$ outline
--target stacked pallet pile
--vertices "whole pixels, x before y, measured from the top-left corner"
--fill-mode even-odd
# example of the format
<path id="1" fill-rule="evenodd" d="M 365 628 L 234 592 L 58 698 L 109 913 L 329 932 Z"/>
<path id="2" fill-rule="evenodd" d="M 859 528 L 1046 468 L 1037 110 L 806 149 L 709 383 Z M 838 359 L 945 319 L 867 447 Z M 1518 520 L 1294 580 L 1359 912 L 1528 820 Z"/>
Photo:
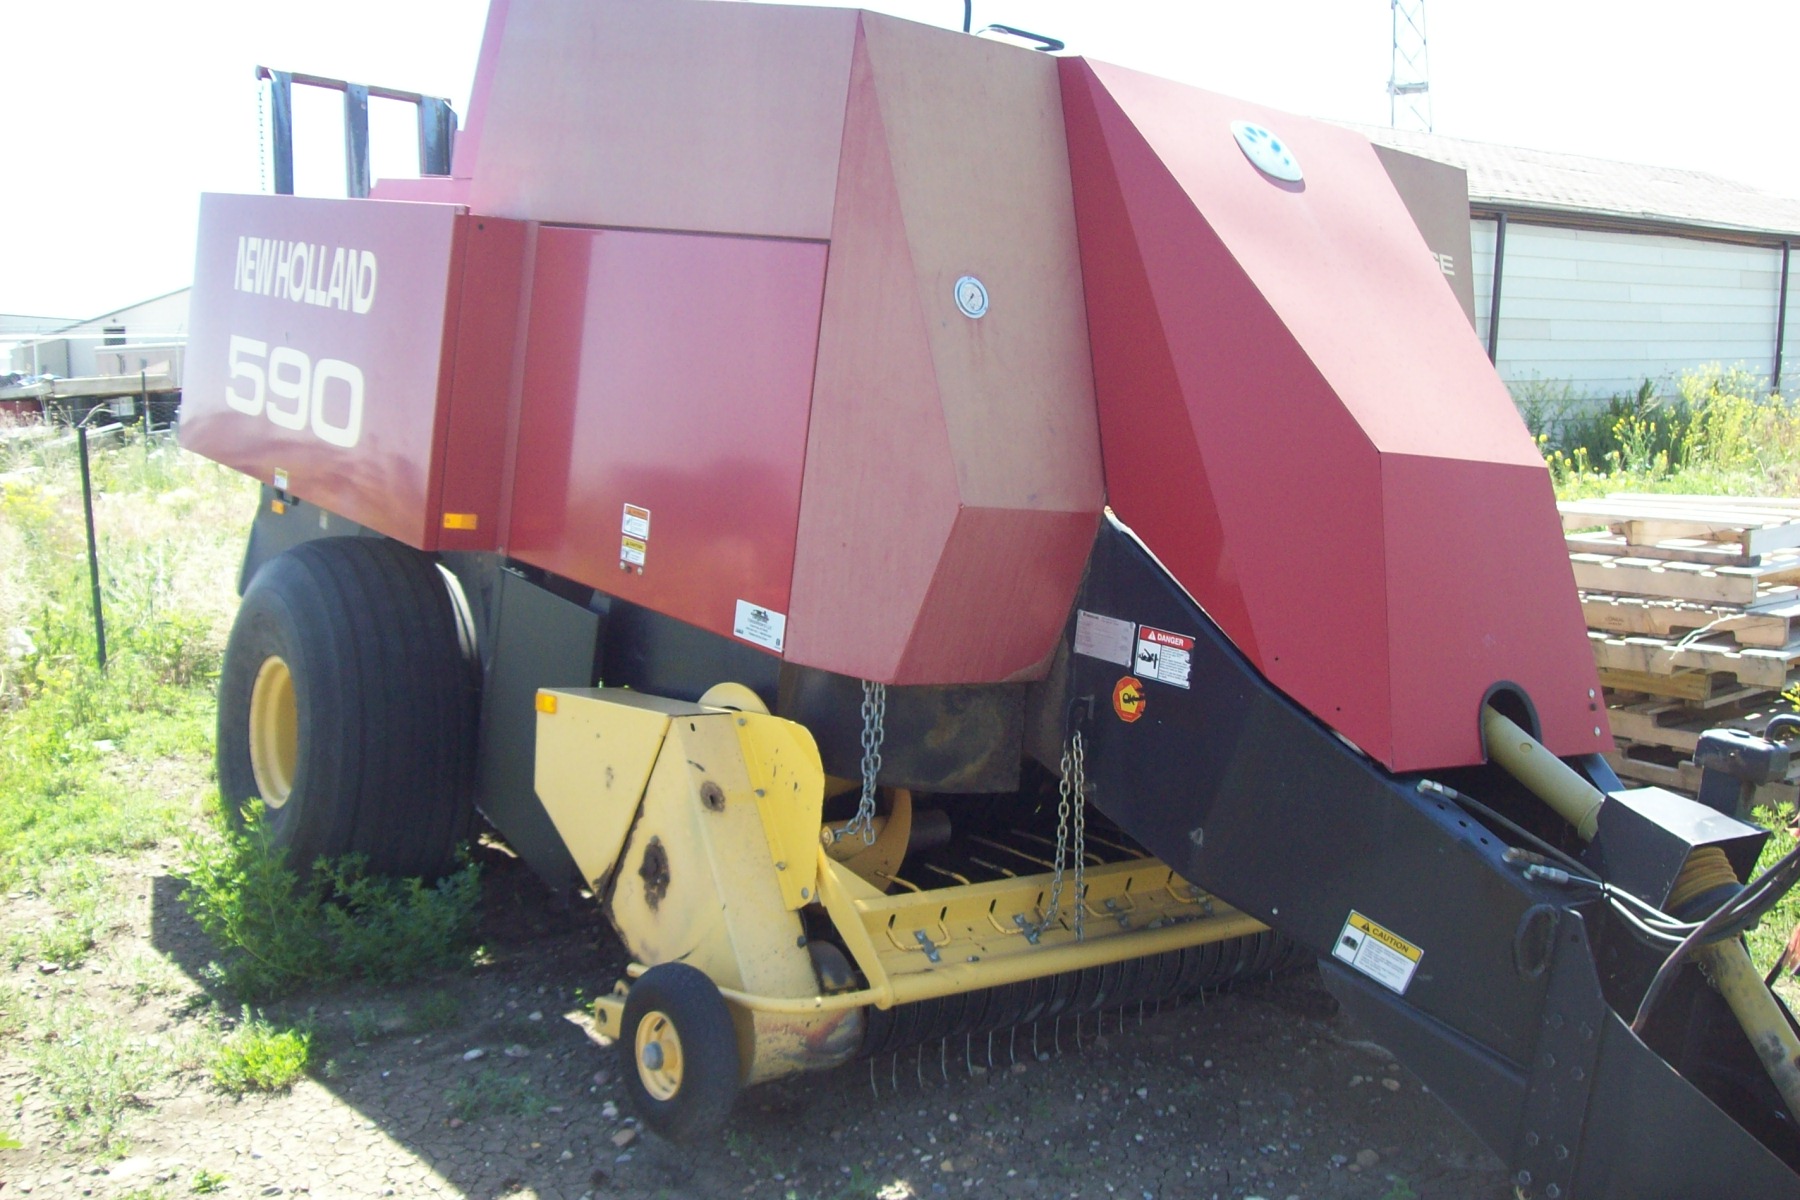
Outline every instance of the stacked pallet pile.
<path id="1" fill-rule="evenodd" d="M 1761 733 L 1771 716 L 1794 709 L 1780 694 L 1800 682 L 1800 500 L 1632 494 L 1561 503 L 1565 535 L 1618 750 L 1608 758 L 1623 779 L 1693 794 L 1700 782 L 1692 757 L 1700 734 L 1709 728 L 1734 727 Z M 1755 803 L 1793 802 L 1800 791 L 1799 756 L 1787 780 L 1760 788 Z"/>

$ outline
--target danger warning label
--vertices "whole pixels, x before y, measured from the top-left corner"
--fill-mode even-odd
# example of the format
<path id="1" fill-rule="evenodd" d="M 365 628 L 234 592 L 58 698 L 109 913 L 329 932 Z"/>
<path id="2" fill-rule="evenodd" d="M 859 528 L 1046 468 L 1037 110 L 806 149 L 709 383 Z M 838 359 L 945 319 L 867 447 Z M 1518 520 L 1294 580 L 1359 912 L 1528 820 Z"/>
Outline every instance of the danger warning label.
<path id="1" fill-rule="evenodd" d="M 1192 637 L 1141 625 L 1138 629 L 1133 669 L 1137 675 L 1162 683 L 1185 688 L 1190 687 L 1191 654 L 1194 644 Z"/>
<path id="2" fill-rule="evenodd" d="M 1333 956 L 1399 994 L 1404 994 L 1422 958 L 1421 949 L 1352 909 L 1333 951 Z"/>

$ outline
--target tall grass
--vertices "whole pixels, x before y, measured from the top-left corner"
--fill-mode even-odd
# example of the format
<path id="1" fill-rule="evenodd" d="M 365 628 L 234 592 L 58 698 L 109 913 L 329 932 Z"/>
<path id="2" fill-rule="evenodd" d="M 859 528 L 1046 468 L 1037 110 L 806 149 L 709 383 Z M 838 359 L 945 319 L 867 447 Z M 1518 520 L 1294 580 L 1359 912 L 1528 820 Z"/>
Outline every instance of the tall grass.
<path id="1" fill-rule="evenodd" d="M 1800 486 L 1800 400 L 1768 394 L 1760 378 L 1745 369 L 1714 364 L 1683 373 L 1667 390 L 1647 379 L 1633 394 L 1615 396 L 1600 405 L 1577 397 L 1568 387 L 1533 382 L 1516 389 L 1515 399 L 1552 472 L 1560 498 L 1570 499 L 1621 491 L 1756 495 L 1782 495 Z"/>
<path id="2" fill-rule="evenodd" d="M 56 917 L 39 930 L 13 931 L 6 947 L 13 960 L 33 953 L 68 966 L 85 955 L 109 921 L 108 877 L 94 862 L 169 839 L 189 822 L 209 789 L 213 687 L 235 598 L 232 584 L 255 485 L 240 476 L 181 451 L 167 437 L 130 434 L 93 452 L 92 470 L 108 660 L 105 672 L 97 664 L 78 466 L 72 441 L 53 433 L 0 442 L 0 888 L 29 888 L 50 903 Z"/>

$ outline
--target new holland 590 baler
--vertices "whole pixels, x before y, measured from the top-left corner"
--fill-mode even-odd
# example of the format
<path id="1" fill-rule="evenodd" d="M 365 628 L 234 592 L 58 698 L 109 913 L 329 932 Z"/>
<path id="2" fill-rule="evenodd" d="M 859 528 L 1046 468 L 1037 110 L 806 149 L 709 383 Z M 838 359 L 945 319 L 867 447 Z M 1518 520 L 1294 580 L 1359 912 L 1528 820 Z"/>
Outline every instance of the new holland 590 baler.
<path id="1" fill-rule="evenodd" d="M 379 185 L 372 200 L 208 195 L 202 210 L 182 442 L 263 481 L 220 691 L 219 776 L 228 805 L 257 797 L 295 858 L 360 851 L 386 872 L 439 872 L 478 808 L 553 886 L 590 888 L 635 962 L 596 1018 L 620 1042 L 645 1119 L 672 1137 L 717 1127 L 741 1085 L 913 1045 L 1189 994 L 1316 955 L 1331 989 L 1542 1196 L 1798 1195 L 1794 1025 L 1750 968 L 1738 934 L 1794 874 L 1789 865 L 1745 888 L 1763 831 L 1658 789 L 1623 790 L 1598 755 L 1610 742 L 1546 470 L 1374 149 L 1356 134 L 1131 72 L 860 12 L 684 0 L 495 0 L 450 175 Z"/>

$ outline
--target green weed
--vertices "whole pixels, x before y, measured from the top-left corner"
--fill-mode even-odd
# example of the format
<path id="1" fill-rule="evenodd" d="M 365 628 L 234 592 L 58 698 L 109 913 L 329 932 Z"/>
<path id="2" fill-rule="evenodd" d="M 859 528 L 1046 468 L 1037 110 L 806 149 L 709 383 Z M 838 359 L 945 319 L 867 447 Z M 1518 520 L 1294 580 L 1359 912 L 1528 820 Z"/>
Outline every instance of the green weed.
<path id="1" fill-rule="evenodd" d="M 470 862 L 435 885 L 369 876 L 358 856 L 316 864 L 304 883 L 287 863 L 285 852 L 272 844 L 259 803 L 246 806 L 244 827 L 195 843 L 182 899 L 195 919 L 224 952 L 217 974 L 224 986 L 243 998 L 266 999 L 310 983 L 355 977 L 382 983 L 398 982 L 466 962 L 480 894 L 479 867 Z"/>
<path id="2" fill-rule="evenodd" d="M 379 1013 L 373 1009 L 355 1009 L 348 1014 L 348 1022 L 352 1042 L 357 1045 L 363 1045 L 380 1036 L 384 1030 L 384 1023 Z"/>
<path id="3" fill-rule="evenodd" d="M 197 1170 L 190 1183 L 190 1191 L 194 1194 L 214 1194 L 224 1190 L 228 1179 L 221 1173 L 202 1168 Z"/>
<path id="4" fill-rule="evenodd" d="M 0 1130 L 0 1151 L 22 1149 L 22 1142 L 17 1138 L 3 1130 Z"/>
<path id="5" fill-rule="evenodd" d="M 245 1007 L 240 1024 L 220 1041 L 211 1058 L 210 1075 L 216 1085 L 230 1094 L 239 1095 L 252 1091 L 273 1092 L 286 1091 L 304 1075 L 311 1059 L 312 1035 L 309 1030 L 277 1027 Z"/>
<path id="6" fill-rule="evenodd" d="M 1714 364 L 1684 373 L 1665 391 L 1648 379 L 1634 392 L 1599 403 L 1574 397 L 1571 390 L 1537 382 L 1514 386 L 1515 402 L 1550 466 L 1559 497 L 1573 499 L 1620 491 L 1673 492 L 1704 494 L 1787 494 L 1800 480 L 1800 401 L 1764 393 L 1761 379 L 1745 369 Z"/>
<path id="7" fill-rule="evenodd" d="M 447 1028 L 455 1024 L 461 1016 L 462 1004 L 456 995 L 446 990 L 437 990 L 427 994 L 410 1007 L 407 1021 L 411 1027 L 418 1030 L 437 1030 Z"/>
<path id="8" fill-rule="evenodd" d="M 446 1102 L 454 1116 L 465 1121 L 472 1121 L 491 1116 L 534 1118 L 543 1112 L 548 1103 L 545 1097 L 534 1089 L 528 1076 L 504 1074 L 491 1068 L 483 1068 L 475 1077 L 459 1081 L 445 1095 Z"/>
<path id="9" fill-rule="evenodd" d="M 27 1057 L 52 1103 L 52 1110 L 72 1134 L 89 1139 L 103 1149 L 117 1144 L 128 1109 L 145 1105 L 142 1095 L 161 1074 L 162 1057 L 157 1049 L 125 1030 L 120 1024 L 80 1003 L 61 1002 L 45 1007 L 36 1040 L 28 1047 Z"/>
<path id="10" fill-rule="evenodd" d="M 1745 935 L 1751 957 L 1759 972 L 1766 974 L 1781 956 L 1786 947 L 1789 935 L 1800 922 L 1800 888 L 1791 891 Z M 1772 832 L 1755 869 L 1758 875 L 1795 848 L 1797 842 L 1795 825 L 1796 815 L 1794 807 L 1785 803 L 1773 808 L 1758 808 L 1753 815 L 1755 821 Z"/>

